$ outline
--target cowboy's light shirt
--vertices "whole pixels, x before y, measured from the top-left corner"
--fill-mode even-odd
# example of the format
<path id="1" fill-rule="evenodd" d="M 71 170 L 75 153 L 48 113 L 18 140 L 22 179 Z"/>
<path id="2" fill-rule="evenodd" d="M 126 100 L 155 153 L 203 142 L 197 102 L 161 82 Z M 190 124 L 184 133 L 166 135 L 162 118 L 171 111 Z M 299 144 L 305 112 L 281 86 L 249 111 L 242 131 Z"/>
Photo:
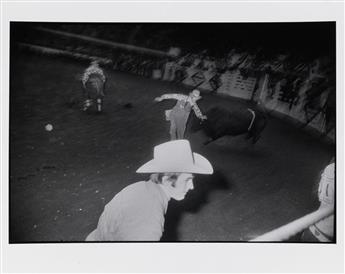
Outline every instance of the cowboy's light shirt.
<path id="1" fill-rule="evenodd" d="M 85 71 L 82 77 L 82 82 L 84 86 L 85 86 L 91 74 L 98 74 L 101 78 L 104 83 L 106 80 L 106 78 L 104 74 L 102 69 L 97 66 L 93 65 L 91 66 L 89 66 Z"/>
<path id="2" fill-rule="evenodd" d="M 86 241 L 159 241 L 164 231 L 164 218 L 167 208 L 169 199 L 158 184 L 148 181 L 141 181 L 128 186 L 121 191 L 106 205 L 100 218 L 96 229 L 87 237 Z"/>

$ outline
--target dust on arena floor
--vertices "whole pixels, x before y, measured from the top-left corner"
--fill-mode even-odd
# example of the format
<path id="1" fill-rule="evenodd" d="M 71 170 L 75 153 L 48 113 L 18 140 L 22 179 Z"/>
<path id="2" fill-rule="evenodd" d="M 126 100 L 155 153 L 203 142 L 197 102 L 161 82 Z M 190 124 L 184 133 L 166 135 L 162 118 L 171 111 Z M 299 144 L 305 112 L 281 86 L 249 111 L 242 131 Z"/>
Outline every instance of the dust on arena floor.
<path id="1" fill-rule="evenodd" d="M 136 168 L 152 157 L 153 145 L 169 140 L 168 125 L 164 118 L 164 110 L 174 102 L 153 103 L 153 98 L 165 92 L 188 92 L 187 88 L 174 84 L 113 71 L 107 71 L 108 79 L 103 115 L 87 114 L 81 111 L 79 105 L 81 98 L 80 82 L 77 78 L 86 67 L 75 61 L 32 55 L 18 55 L 11 59 L 10 106 L 10 179 L 10 242 L 38 242 L 83 241 L 88 233 L 94 229 L 105 204 L 119 191 L 128 184 L 147 178 L 135 173 Z M 317 139 L 271 116 L 269 123 L 260 140 L 255 146 L 251 146 L 241 137 L 225 137 L 205 147 L 199 142 L 202 137 L 199 132 L 189 136 L 194 149 L 209 158 L 215 168 L 215 174 L 211 176 L 197 176 L 194 190 L 181 202 L 171 202 L 167 214 L 164 241 L 245 241 L 311 212 L 317 207 L 316 195 L 313 191 L 320 172 L 331 156 L 333 148 Z M 234 108 L 243 102 L 205 94 L 201 107 L 205 102 L 222 104 Z M 53 131 L 46 131 L 44 126 L 49 123 L 53 125 Z"/>

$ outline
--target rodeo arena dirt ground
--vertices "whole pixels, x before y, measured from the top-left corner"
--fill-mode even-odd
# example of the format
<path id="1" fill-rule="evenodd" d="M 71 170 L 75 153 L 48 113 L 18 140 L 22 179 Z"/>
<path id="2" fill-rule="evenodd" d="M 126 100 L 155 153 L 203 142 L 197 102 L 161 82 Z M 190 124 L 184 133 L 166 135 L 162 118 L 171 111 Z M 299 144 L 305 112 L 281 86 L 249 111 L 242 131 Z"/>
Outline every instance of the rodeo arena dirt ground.
<path id="1" fill-rule="evenodd" d="M 152 158 L 152 150 L 155 145 L 169 140 L 169 125 L 164 116 L 164 111 L 175 103 L 168 100 L 161 103 L 154 103 L 154 98 L 168 92 L 186 93 L 191 90 L 184 86 L 106 69 L 108 78 L 104 103 L 104 112 L 100 114 L 81 112 L 81 89 L 80 76 L 86 66 L 74 60 L 27 54 L 17 54 L 11 62 L 10 117 L 10 242 L 41 242 L 82 241 L 96 226 L 105 205 L 113 196 L 127 185 L 148 178 L 135 172 L 139 166 Z M 204 136 L 201 132 L 188 132 L 187 137 L 191 142 L 193 150 L 207 157 L 216 171 L 212 176 L 196 176 L 194 191 L 190 192 L 183 202 L 170 202 L 166 218 L 163 241 L 247 241 L 316 210 L 319 205 L 315 188 L 321 171 L 331 158 L 334 148 L 318 137 L 301 130 L 293 124 L 270 115 L 267 126 L 258 142 L 254 146 L 242 136 L 234 137 L 225 137 L 203 146 Z M 212 94 L 204 93 L 199 105 L 202 111 L 213 105 L 221 105 L 230 108 L 247 107 L 247 102 Z M 52 124 L 53 130 L 45 131 L 46 124 Z"/>

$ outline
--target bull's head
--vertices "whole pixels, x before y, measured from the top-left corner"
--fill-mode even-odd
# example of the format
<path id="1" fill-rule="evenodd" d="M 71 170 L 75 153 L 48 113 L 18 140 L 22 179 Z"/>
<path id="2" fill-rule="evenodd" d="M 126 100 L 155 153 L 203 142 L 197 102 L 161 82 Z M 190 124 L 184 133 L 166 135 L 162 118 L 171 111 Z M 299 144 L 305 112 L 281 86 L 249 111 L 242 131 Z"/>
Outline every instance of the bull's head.
<path id="1" fill-rule="evenodd" d="M 203 121 L 199 119 L 193 114 L 192 114 L 189 121 L 189 128 L 192 133 L 196 132 L 202 129 Z"/>

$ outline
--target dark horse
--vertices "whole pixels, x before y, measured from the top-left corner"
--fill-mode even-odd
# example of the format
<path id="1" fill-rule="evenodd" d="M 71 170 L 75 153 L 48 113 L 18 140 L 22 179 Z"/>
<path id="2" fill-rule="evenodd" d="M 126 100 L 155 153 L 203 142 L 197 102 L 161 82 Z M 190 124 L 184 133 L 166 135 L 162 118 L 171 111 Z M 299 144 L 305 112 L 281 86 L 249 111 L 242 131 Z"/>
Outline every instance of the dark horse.
<path id="1" fill-rule="evenodd" d="M 206 111 L 207 120 L 201 122 L 194 117 L 191 119 L 190 128 L 192 132 L 194 132 L 201 130 L 210 138 L 204 143 L 205 145 L 218 139 L 224 136 L 234 136 L 246 134 L 246 139 L 251 139 L 254 145 L 259 139 L 267 123 L 267 116 L 263 108 L 259 107 L 254 109 L 249 108 L 229 109 L 219 106 L 215 106 Z"/>

